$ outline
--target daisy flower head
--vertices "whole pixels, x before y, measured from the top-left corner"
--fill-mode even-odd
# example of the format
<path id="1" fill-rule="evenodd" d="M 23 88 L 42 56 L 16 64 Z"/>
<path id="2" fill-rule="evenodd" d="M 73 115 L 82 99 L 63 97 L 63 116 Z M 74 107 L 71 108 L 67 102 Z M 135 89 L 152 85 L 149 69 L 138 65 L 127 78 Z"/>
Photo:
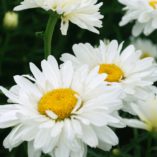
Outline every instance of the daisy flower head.
<path id="1" fill-rule="evenodd" d="M 156 26 L 157 20 L 157 0 L 118 0 L 121 4 L 125 5 L 124 11 L 125 9 L 126 13 L 123 17 L 120 23 L 120 26 L 123 26 L 130 22 L 135 21 L 135 25 L 133 27 L 132 32 L 133 36 L 138 36 L 143 32 L 146 36 L 150 34 L 156 29 L 157 29 L 157 24 Z"/>
<path id="2" fill-rule="evenodd" d="M 148 131 L 157 131 L 157 88 L 153 86 L 150 87 L 144 90 L 138 90 L 137 94 L 135 95 L 138 97 L 138 101 L 135 102 L 137 103 L 132 103 L 132 108 L 137 118 L 135 119 L 124 119 L 128 126 L 136 128 L 144 129 Z"/>
<path id="3" fill-rule="evenodd" d="M 99 10 L 102 5 L 102 3 L 97 3 L 97 0 L 24 0 L 20 5 L 15 7 L 14 10 L 16 11 L 33 8 L 42 8 L 47 11 L 50 10 L 57 13 L 60 16 L 61 20 L 61 28 L 60 28 L 63 35 L 66 35 L 69 26 L 69 22 L 75 24 L 83 29 L 86 29 L 95 33 L 99 33 L 100 32 L 96 29 L 102 27 L 102 23 L 101 19 L 104 17 L 100 14 Z"/>
<path id="4" fill-rule="evenodd" d="M 0 105 L 0 128 L 5 128 L 12 127 L 13 129 L 4 141 L 4 147 L 10 149 L 16 147 L 26 140 L 28 143 L 28 157 L 40 157 L 41 153 L 46 153 L 53 157 L 84 157 L 86 154 L 86 150 L 87 146 L 100 148 L 107 151 L 114 145 L 118 144 L 118 139 L 117 137 L 110 127 L 123 127 L 124 125 L 118 114 L 118 111 L 121 107 L 121 101 L 119 98 L 121 94 L 121 88 L 107 86 L 103 80 L 107 74 L 97 75 L 98 67 L 90 71 L 86 65 L 74 70 L 71 62 L 65 62 L 60 68 L 54 57 L 50 56 L 49 55 L 48 60 L 43 60 L 41 63 L 42 70 L 40 70 L 31 62 L 30 67 L 33 76 L 15 76 L 14 79 L 16 83 L 10 90 L 0 87 L 1 91 L 9 98 L 7 105 Z"/>
<path id="5" fill-rule="evenodd" d="M 102 41 L 100 41 L 100 46 L 96 47 L 92 47 L 89 43 L 84 44 L 80 43 L 81 44 L 75 44 L 73 47 L 73 51 L 75 55 L 75 56 L 72 55 L 67 53 L 62 55 L 61 60 L 64 62 L 68 60 L 72 61 L 74 66 L 78 67 L 83 64 L 88 64 L 91 70 L 92 69 L 99 65 L 99 74 L 105 73 L 108 76 L 104 79 L 108 84 L 113 85 L 120 85 L 123 89 L 125 94 L 133 95 L 138 87 L 143 87 L 151 85 L 156 81 L 157 75 L 157 66 L 152 57 L 141 59 L 141 55 L 142 53 L 141 51 L 137 51 L 133 45 L 130 45 L 123 50 L 122 49 L 123 44 L 122 42 L 119 46 L 117 41 L 113 40 L 108 44 L 106 44 Z"/>
<path id="6" fill-rule="evenodd" d="M 152 57 L 156 60 L 157 60 L 157 47 L 154 43 L 153 44 L 151 40 L 147 39 L 142 39 L 138 38 L 140 39 L 134 39 L 132 40 L 132 44 L 134 45 L 136 49 L 138 49 L 142 51 L 142 55 L 141 58 Z"/>

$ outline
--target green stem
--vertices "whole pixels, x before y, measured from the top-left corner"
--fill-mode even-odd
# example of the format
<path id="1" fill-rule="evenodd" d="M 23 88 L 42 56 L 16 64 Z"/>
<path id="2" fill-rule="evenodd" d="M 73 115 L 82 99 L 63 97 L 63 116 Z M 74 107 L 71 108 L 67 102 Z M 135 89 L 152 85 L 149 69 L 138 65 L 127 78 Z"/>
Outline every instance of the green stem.
<path id="1" fill-rule="evenodd" d="M 152 134 L 150 132 L 149 135 L 147 144 L 146 157 L 151 157 L 151 153 L 152 141 Z"/>
<path id="2" fill-rule="evenodd" d="M 10 35 L 7 31 L 6 35 L 5 42 L 4 40 L 3 46 L 0 50 L 1 51 L 0 58 L 0 75 L 2 75 L 2 65 L 4 61 L 4 57 L 7 50 L 8 43 L 10 42 Z"/>
<path id="3" fill-rule="evenodd" d="M 136 129 L 134 129 L 134 135 L 135 149 L 135 155 L 136 157 L 140 157 L 141 156 L 139 142 L 139 137 L 138 130 Z"/>
<path id="4" fill-rule="evenodd" d="M 45 58 L 47 58 L 51 53 L 51 48 L 52 38 L 55 27 L 56 24 L 58 19 L 58 15 L 54 13 L 51 13 L 49 17 L 46 29 L 44 35 L 44 48 Z"/>

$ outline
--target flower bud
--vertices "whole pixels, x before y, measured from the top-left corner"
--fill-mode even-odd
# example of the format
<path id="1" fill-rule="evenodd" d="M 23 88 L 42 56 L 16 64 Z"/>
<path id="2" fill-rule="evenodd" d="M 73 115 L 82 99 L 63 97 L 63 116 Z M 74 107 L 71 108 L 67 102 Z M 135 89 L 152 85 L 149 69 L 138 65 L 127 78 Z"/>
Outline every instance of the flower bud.
<path id="1" fill-rule="evenodd" d="M 10 11 L 9 11 L 5 13 L 3 20 L 3 25 L 5 29 L 7 29 L 11 30 L 16 29 L 16 28 L 18 25 L 18 14 L 14 12 Z"/>
<path id="2" fill-rule="evenodd" d="M 120 156 L 121 154 L 120 149 L 116 148 L 112 150 L 112 154 L 115 156 Z"/>

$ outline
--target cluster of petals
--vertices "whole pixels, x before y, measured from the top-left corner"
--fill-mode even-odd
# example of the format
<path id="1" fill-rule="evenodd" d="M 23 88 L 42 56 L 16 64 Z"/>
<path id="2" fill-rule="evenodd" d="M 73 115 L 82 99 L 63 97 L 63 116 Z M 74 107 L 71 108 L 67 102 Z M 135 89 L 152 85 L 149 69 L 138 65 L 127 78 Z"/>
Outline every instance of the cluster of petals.
<path id="1" fill-rule="evenodd" d="M 148 131 L 155 132 L 157 131 L 157 88 L 153 86 L 151 86 L 145 89 L 146 90 L 141 89 L 141 90 L 139 89 L 136 94 L 137 99 L 136 103 L 132 103 L 131 105 L 135 115 L 136 115 L 137 118 L 131 119 L 124 119 L 128 126 L 135 128 L 143 129 Z"/>
<path id="2" fill-rule="evenodd" d="M 55 12 L 60 16 L 61 20 L 61 31 L 64 36 L 65 34 L 66 36 L 69 25 L 69 22 L 71 22 L 84 29 L 86 29 L 95 33 L 99 33 L 99 31 L 95 28 L 99 28 L 102 27 L 102 23 L 101 19 L 104 17 L 100 14 L 99 10 L 102 5 L 102 3 L 97 3 L 97 0 L 24 0 L 21 4 L 15 7 L 14 10 L 17 11 L 33 8 L 42 8 L 47 11 L 51 10 L 51 11 Z"/>
<path id="3" fill-rule="evenodd" d="M 132 43 L 135 47 L 137 49 L 141 50 L 143 54 L 142 54 L 141 58 L 152 57 L 156 60 L 157 58 L 157 48 L 156 44 L 154 44 L 151 40 L 147 39 L 143 39 L 140 38 L 136 39 L 132 39 Z"/>
<path id="4" fill-rule="evenodd" d="M 135 25 L 133 26 L 132 33 L 135 36 L 137 36 L 143 33 L 146 35 L 148 35 L 152 33 L 156 28 L 157 30 L 157 1 L 155 0 L 118 0 L 119 2 L 125 6 L 124 9 L 126 12 L 122 19 L 120 23 L 120 26 L 123 26 L 129 23 L 130 22 L 135 21 Z"/>

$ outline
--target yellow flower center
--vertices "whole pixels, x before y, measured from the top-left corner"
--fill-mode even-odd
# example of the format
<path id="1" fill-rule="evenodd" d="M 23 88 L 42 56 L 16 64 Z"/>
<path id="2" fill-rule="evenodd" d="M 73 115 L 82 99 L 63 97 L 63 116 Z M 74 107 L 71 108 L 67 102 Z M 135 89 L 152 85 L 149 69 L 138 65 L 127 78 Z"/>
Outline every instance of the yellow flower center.
<path id="1" fill-rule="evenodd" d="M 157 0 L 149 0 L 149 4 L 152 8 L 156 9 L 157 7 Z"/>
<path id="2" fill-rule="evenodd" d="M 77 103 L 76 92 L 69 88 L 63 88 L 59 89 L 56 89 L 49 92 L 44 95 L 40 100 L 38 104 L 38 111 L 43 115 L 47 115 L 46 112 L 47 111 L 51 111 L 57 115 L 59 120 L 62 120 L 66 118 L 70 117 L 72 111 L 76 105 Z"/>
<path id="3" fill-rule="evenodd" d="M 153 57 L 149 54 L 151 53 L 145 52 L 143 52 L 141 56 L 141 60 L 142 59 L 149 57 Z"/>
<path id="4" fill-rule="evenodd" d="M 117 66 L 114 64 L 101 64 L 99 68 L 99 74 L 105 73 L 109 74 L 108 75 L 105 81 L 112 82 L 118 82 L 124 78 L 124 74 L 122 70 Z"/>

